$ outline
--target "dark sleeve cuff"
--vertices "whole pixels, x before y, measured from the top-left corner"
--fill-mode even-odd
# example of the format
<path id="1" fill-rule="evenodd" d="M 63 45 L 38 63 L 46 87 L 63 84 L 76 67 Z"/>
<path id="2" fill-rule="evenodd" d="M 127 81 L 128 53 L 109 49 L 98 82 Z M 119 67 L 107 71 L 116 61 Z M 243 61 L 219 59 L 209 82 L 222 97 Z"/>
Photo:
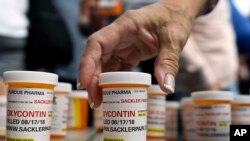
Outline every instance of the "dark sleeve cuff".
<path id="1" fill-rule="evenodd" d="M 219 0 L 209 0 L 205 9 L 201 14 L 201 15 L 205 15 L 211 12 L 216 6 Z"/>

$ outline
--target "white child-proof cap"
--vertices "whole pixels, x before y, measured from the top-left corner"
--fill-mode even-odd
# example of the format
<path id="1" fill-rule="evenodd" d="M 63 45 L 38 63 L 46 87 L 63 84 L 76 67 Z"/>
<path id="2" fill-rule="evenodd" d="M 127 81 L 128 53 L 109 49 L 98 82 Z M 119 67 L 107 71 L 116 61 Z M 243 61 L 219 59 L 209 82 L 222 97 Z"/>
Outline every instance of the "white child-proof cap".
<path id="1" fill-rule="evenodd" d="M 250 95 L 237 95 L 239 96 L 235 96 L 233 102 L 231 103 L 235 103 L 246 104 L 250 104 Z"/>
<path id="2" fill-rule="evenodd" d="M 39 83 L 48 84 L 57 85 L 58 81 L 58 75 L 51 73 L 44 72 L 30 71 L 8 71 L 3 73 L 3 81 L 6 83 L 14 83 L 18 82 L 31 83 Z"/>
<path id="3" fill-rule="evenodd" d="M 146 73 L 136 72 L 108 72 L 106 73 L 101 73 L 99 76 L 99 85 L 112 84 L 138 84 L 147 85 L 151 85 L 151 75 Z"/>
<path id="4" fill-rule="evenodd" d="M 231 92 L 225 91 L 197 91 L 199 92 L 194 92 L 192 93 L 192 97 L 194 101 L 201 100 L 223 100 L 232 101 L 233 99 L 233 94 Z"/>
<path id="5" fill-rule="evenodd" d="M 69 94 L 72 90 L 72 85 L 69 83 L 59 82 L 57 86 L 55 87 L 54 91 L 60 91 L 69 92 Z"/>
<path id="6" fill-rule="evenodd" d="M 148 89 L 148 93 L 153 94 L 163 94 L 168 95 L 163 91 L 162 91 L 159 85 L 151 85 Z"/>
<path id="7" fill-rule="evenodd" d="M 175 101 L 167 101 L 165 105 L 167 109 L 168 108 L 179 108 L 179 102 Z"/>
<path id="8" fill-rule="evenodd" d="M 183 105 L 188 104 L 193 103 L 193 99 L 190 97 L 186 97 L 182 98 L 181 102 L 181 106 L 185 106 Z"/>
<path id="9" fill-rule="evenodd" d="M 73 90 L 75 91 L 71 91 L 73 92 L 69 94 L 70 99 L 71 98 L 75 98 L 86 99 L 88 98 L 88 94 L 87 91 L 83 90 Z"/>

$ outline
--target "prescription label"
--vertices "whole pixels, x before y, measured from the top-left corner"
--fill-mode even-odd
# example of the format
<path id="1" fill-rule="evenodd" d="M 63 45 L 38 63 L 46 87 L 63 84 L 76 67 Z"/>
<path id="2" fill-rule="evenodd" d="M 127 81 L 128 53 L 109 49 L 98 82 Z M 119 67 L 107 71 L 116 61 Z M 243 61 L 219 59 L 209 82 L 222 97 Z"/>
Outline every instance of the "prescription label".
<path id="1" fill-rule="evenodd" d="M 17 88 L 12 88 L 8 90 L 7 115 L 6 138 L 10 140 L 21 140 L 21 141 L 29 139 L 30 140 L 39 141 L 50 140 L 51 124 L 52 115 L 53 95 L 53 90 L 45 89 L 25 88 L 27 89 Z"/>
<path id="2" fill-rule="evenodd" d="M 184 129 L 184 135 L 186 140 L 189 141 L 193 141 L 196 137 L 195 127 L 194 112 L 194 107 L 188 106 L 190 107 L 184 107 L 182 110 L 182 117 Z"/>
<path id="3" fill-rule="evenodd" d="M 8 137 L 7 136 L 6 141 L 36 141 L 32 138 L 12 138 Z"/>
<path id="4" fill-rule="evenodd" d="M 69 101 L 67 95 L 62 95 L 64 94 L 59 95 L 59 94 L 54 96 L 53 111 L 52 125 L 51 130 L 51 134 L 54 135 L 66 135 L 67 124 L 68 114 L 68 109 Z"/>
<path id="5" fill-rule="evenodd" d="M 197 140 L 200 141 L 229 141 L 230 136 L 229 131 L 230 133 L 231 113 L 231 106 L 228 104 L 219 104 L 215 105 L 196 105 L 195 107 L 195 111 L 197 135 Z"/>
<path id="6" fill-rule="evenodd" d="M 166 128 L 166 138 L 170 140 L 175 140 L 177 139 L 177 135 L 178 119 L 178 109 L 176 108 L 171 107 L 167 107 L 166 110 L 166 120 L 165 124 Z"/>
<path id="7" fill-rule="evenodd" d="M 166 118 L 165 111 L 165 96 L 149 96 L 148 101 L 148 107 L 147 128 L 147 136 L 165 137 L 165 116 Z"/>
<path id="8" fill-rule="evenodd" d="M 121 138 L 104 138 L 104 141 L 127 141 L 125 139 Z"/>
<path id="9" fill-rule="evenodd" d="M 103 88 L 103 120 L 104 140 L 111 141 L 115 141 L 118 139 L 122 141 L 146 141 L 146 137 L 147 111 L 147 88 Z"/>
<path id="10" fill-rule="evenodd" d="M 250 107 L 244 106 L 240 106 L 242 107 L 233 107 L 232 110 L 232 124 L 237 125 L 250 125 Z"/>

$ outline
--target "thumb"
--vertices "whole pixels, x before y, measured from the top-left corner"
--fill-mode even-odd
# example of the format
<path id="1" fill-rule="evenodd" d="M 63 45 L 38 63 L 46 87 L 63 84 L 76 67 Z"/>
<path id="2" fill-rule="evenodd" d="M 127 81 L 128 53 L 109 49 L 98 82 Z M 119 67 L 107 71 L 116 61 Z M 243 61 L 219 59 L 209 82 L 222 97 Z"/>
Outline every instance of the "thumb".
<path id="1" fill-rule="evenodd" d="M 178 71 L 179 65 L 179 60 L 182 49 L 183 46 L 186 41 L 186 37 L 182 35 L 179 35 L 180 32 L 172 31 L 173 29 L 172 27 L 171 31 L 168 31 L 168 29 L 163 30 L 163 31 L 160 35 L 160 50 L 155 62 L 155 67 L 154 73 L 155 71 L 155 76 L 162 90 L 166 92 L 167 94 L 174 93 L 175 87 L 175 77 Z"/>

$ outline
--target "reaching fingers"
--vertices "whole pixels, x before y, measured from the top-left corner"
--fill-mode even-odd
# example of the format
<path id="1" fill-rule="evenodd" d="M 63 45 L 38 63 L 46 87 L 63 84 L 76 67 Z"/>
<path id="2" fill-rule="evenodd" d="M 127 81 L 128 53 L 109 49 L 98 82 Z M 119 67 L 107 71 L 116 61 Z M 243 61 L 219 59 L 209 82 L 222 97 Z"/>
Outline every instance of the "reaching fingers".
<path id="1" fill-rule="evenodd" d="M 122 41 L 126 41 L 126 40 L 131 37 L 129 36 L 132 32 L 133 33 L 134 28 L 133 22 L 127 22 L 131 20 L 130 19 L 126 20 L 128 14 L 125 14 L 125 16 L 121 16 L 116 22 L 100 30 L 89 37 L 84 53 L 81 59 L 80 65 L 79 76 L 78 80 L 79 80 L 78 84 L 77 84 L 79 89 L 87 88 L 88 92 L 89 92 L 89 96 L 91 99 L 90 101 L 94 103 L 94 105 L 99 105 L 101 98 L 100 92 L 98 90 L 98 82 L 99 78 L 98 77 L 99 75 L 102 71 L 102 66 L 112 59 L 114 51 Z M 115 69 L 116 66 L 115 65 L 113 69 Z M 124 20 L 119 20 L 121 18 Z"/>
<path id="2" fill-rule="evenodd" d="M 93 108 L 99 107 L 102 101 L 101 89 L 102 88 L 98 87 L 99 81 L 99 75 L 100 71 L 99 73 L 98 70 L 101 70 L 99 69 L 98 68 L 97 72 L 95 72 L 95 74 L 92 79 L 89 86 L 88 85 L 87 90 L 89 94 L 89 99 L 88 97 L 90 106 L 93 110 Z M 101 67 L 99 63 L 98 67 Z"/>
<path id="3" fill-rule="evenodd" d="M 178 64 L 180 56 L 180 54 L 185 43 L 187 39 L 187 35 L 183 34 L 182 35 L 183 28 L 180 26 L 173 26 L 169 25 L 169 27 L 164 27 L 159 34 L 160 34 L 160 42 L 161 40 L 160 50 L 157 58 L 155 64 L 155 76 L 158 82 L 158 83 L 162 89 L 163 90 L 168 93 L 174 93 L 175 85 L 175 77 L 178 70 Z"/>

